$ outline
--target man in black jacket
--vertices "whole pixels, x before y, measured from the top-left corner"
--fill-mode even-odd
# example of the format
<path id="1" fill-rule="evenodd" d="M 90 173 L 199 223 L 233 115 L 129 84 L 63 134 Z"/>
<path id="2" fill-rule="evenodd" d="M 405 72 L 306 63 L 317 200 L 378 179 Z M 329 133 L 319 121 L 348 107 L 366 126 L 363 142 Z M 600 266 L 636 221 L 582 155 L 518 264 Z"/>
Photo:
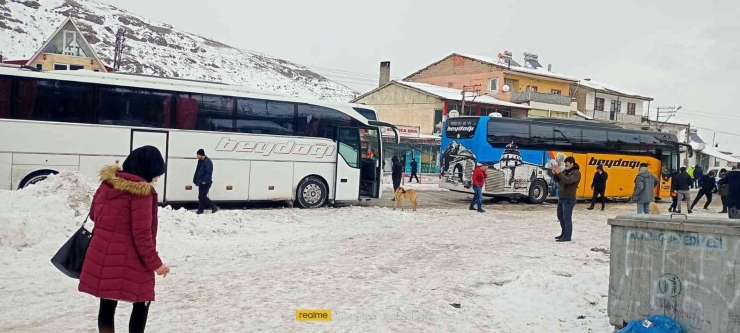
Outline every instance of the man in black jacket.
<path id="1" fill-rule="evenodd" d="M 597 167 L 597 170 L 594 176 L 591 187 L 593 191 L 593 195 L 591 205 L 587 210 L 593 210 L 598 196 L 601 195 L 601 210 L 604 211 L 605 207 L 605 193 L 606 185 L 608 177 L 608 173 L 603 169 L 603 165 L 599 164 Z"/>
<path id="2" fill-rule="evenodd" d="M 197 152 L 197 156 L 198 162 L 194 176 L 193 182 L 199 189 L 199 207 L 196 214 L 202 214 L 205 208 L 209 208 L 212 209 L 212 213 L 216 213 L 219 209 L 208 197 L 208 193 L 212 185 L 213 181 L 212 182 L 213 166 L 212 161 L 206 156 L 203 149 L 199 149 Z"/>
<path id="3" fill-rule="evenodd" d="M 694 169 L 693 176 L 693 183 L 694 181 L 693 187 L 696 188 L 700 188 L 701 186 L 700 182 L 704 175 L 703 170 L 703 169 L 700 165 L 696 165 Z"/>
<path id="4" fill-rule="evenodd" d="M 740 219 L 740 168 L 740 163 L 738 166 L 732 170 L 728 172 L 726 176 L 720 181 L 719 185 L 727 185 L 728 192 L 727 201 L 727 208 L 729 217 L 733 219 Z"/>
<path id="5" fill-rule="evenodd" d="M 707 210 L 712 201 L 712 193 L 717 185 L 716 182 L 714 171 L 710 171 L 707 175 L 702 176 L 699 180 L 699 191 L 691 206 L 691 211 L 695 206 L 703 196 L 707 196 L 707 200 L 704 206 L 704 209 Z"/>
<path id="6" fill-rule="evenodd" d="M 400 184 L 403 177 L 403 167 L 400 162 L 397 156 L 394 156 L 392 159 L 393 164 L 392 165 L 392 177 L 394 192 L 400 187 Z"/>
<path id="7" fill-rule="evenodd" d="M 418 171 L 418 165 L 416 160 L 412 156 L 411 164 L 410 162 L 411 170 L 411 177 L 410 175 L 409 184 L 415 178 L 417 181 L 417 183 L 420 183 L 417 173 Z"/>
<path id="8" fill-rule="evenodd" d="M 680 172 L 674 176 L 672 184 L 673 188 L 677 193 L 678 203 L 677 209 L 677 213 L 681 213 L 682 199 L 685 198 L 686 200 L 687 209 L 689 214 L 692 213 L 691 206 L 691 201 L 690 186 L 692 182 L 692 178 L 688 174 L 686 171 L 686 167 L 681 167 Z"/>

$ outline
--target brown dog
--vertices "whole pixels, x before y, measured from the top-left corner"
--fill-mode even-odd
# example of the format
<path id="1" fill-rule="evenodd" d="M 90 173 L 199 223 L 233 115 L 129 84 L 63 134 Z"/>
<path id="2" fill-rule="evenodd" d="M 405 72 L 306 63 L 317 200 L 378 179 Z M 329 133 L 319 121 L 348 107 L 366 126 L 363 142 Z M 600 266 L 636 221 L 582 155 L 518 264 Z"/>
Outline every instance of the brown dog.
<path id="1" fill-rule="evenodd" d="M 404 210 L 405 200 L 408 199 L 411 201 L 412 210 L 415 211 L 417 210 L 417 192 L 413 190 L 406 190 L 402 187 L 399 187 L 395 193 L 395 199 L 394 206 L 393 210 L 396 210 L 398 202 L 401 201 L 401 207 L 402 211 Z"/>
<path id="2" fill-rule="evenodd" d="M 655 215 L 660 215 L 661 213 L 661 211 L 659 207 L 655 202 L 651 202 L 649 205 L 649 210 L 650 214 Z"/>

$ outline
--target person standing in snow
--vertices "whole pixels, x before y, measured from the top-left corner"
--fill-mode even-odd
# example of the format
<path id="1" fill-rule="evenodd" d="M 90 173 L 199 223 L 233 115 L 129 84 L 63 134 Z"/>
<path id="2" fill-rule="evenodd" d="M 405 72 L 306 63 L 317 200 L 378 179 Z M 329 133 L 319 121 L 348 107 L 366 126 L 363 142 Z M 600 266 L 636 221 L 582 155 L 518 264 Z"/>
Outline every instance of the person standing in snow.
<path id="1" fill-rule="evenodd" d="M 220 208 L 209 199 L 208 194 L 213 182 L 212 180 L 213 168 L 212 162 L 205 154 L 204 149 L 199 149 L 197 152 L 197 156 L 198 162 L 194 176 L 193 182 L 199 189 L 199 206 L 196 214 L 202 214 L 206 208 L 212 209 L 212 213 L 216 213 Z"/>
<path id="2" fill-rule="evenodd" d="M 418 171 L 418 166 L 417 162 L 413 156 L 410 165 L 411 163 L 411 175 L 409 180 L 409 184 L 415 178 L 417 181 L 417 183 L 420 183 L 417 173 Z"/>
<path id="3" fill-rule="evenodd" d="M 93 198 L 89 217 L 94 221 L 94 236 L 91 241 L 84 260 L 79 282 L 78 291 L 99 297 L 98 332 L 114 332 L 114 318 L 118 301 L 133 303 L 129 324 L 129 332 L 144 332 L 151 302 L 155 300 L 155 273 L 164 277 L 171 271 L 162 261 L 156 249 L 158 222 L 158 198 L 153 185 L 165 171 L 165 163 L 157 147 L 145 146 L 136 149 L 125 159 L 122 170 L 116 165 L 103 168 L 100 174 L 101 183 Z"/>
<path id="4" fill-rule="evenodd" d="M 399 189 L 403 176 L 403 168 L 397 156 L 393 156 L 392 161 L 392 180 L 393 184 L 394 192 Z"/>
<path id="5" fill-rule="evenodd" d="M 472 176 L 472 182 L 474 191 L 474 195 L 469 208 L 471 210 L 476 210 L 475 206 L 477 206 L 477 211 L 481 213 L 485 212 L 482 208 L 482 189 L 485 184 L 485 181 L 487 177 L 487 172 L 488 166 L 480 163 L 477 163 Z"/>
<path id="6" fill-rule="evenodd" d="M 722 204 L 722 211 L 719 213 L 727 213 L 727 202 L 728 188 L 727 184 L 724 184 L 720 185 L 720 183 L 727 175 L 728 171 L 724 168 L 720 170 L 719 174 L 720 182 L 719 181 L 718 184 L 718 193 L 720 196 Z"/>
<path id="7" fill-rule="evenodd" d="M 688 214 L 693 213 L 690 207 L 691 203 L 691 198 L 690 187 L 692 180 L 687 171 L 686 167 L 681 167 L 680 172 L 673 177 L 673 181 L 672 185 L 677 193 L 677 203 L 678 203 L 676 212 L 681 213 L 681 209 L 683 200 L 685 199 L 687 206 Z"/>
<path id="8" fill-rule="evenodd" d="M 576 195 L 581 177 L 580 168 L 572 156 L 565 159 L 565 170 L 561 170 L 559 165 L 554 166 L 552 172 L 558 183 L 558 193 L 559 197 L 557 209 L 557 216 L 561 226 L 561 235 L 556 237 L 556 242 L 570 242 L 572 237 L 572 212 L 577 202 Z"/>
<path id="9" fill-rule="evenodd" d="M 649 204 L 654 201 L 654 193 L 653 195 L 654 188 L 658 186 L 659 180 L 654 175 L 649 172 L 647 163 L 641 163 L 639 171 L 635 179 L 635 184 L 632 199 L 637 205 L 637 214 L 649 214 Z"/>
<path id="10" fill-rule="evenodd" d="M 709 174 L 703 176 L 699 180 L 699 191 L 696 197 L 691 205 L 691 210 L 693 210 L 695 206 L 704 195 L 707 199 L 703 209 L 707 210 L 712 201 L 712 193 L 717 185 L 715 176 L 714 171 L 710 171 Z M 694 172 L 697 174 L 697 171 Z"/>
<path id="11" fill-rule="evenodd" d="M 729 171 L 725 177 L 720 180 L 720 185 L 727 185 L 728 192 L 727 201 L 727 206 L 728 214 L 729 218 L 734 219 L 740 219 L 740 168 L 740 163 L 730 171 Z"/>
<path id="12" fill-rule="evenodd" d="M 699 188 L 701 187 L 700 182 L 704 175 L 702 167 L 700 165 L 696 165 L 693 172 L 691 176 L 692 176 L 694 184 L 694 188 Z"/>
<path id="13" fill-rule="evenodd" d="M 604 211 L 605 207 L 605 193 L 606 185 L 608 178 L 608 173 L 603 169 L 603 165 L 599 164 L 597 167 L 597 170 L 594 176 L 591 187 L 593 191 L 593 195 L 591 205 L 587 210 L 593 210 L 598 196 L 601 195 L 601 211 Z"/>

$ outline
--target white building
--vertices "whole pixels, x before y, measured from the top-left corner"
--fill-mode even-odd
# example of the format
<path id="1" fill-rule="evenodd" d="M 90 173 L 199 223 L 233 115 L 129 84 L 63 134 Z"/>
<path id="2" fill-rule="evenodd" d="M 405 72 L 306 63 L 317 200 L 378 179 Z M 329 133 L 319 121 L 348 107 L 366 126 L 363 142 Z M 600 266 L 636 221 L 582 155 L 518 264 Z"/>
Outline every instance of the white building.
<path id="1" fill-rule="evenodd" d="M 622 124 L 646 125 L 647 121 L 649 105 L 653 98 L 639 94 L 617 87 L 604 83 L 594 81 L 590 79 L 584 79 L 572 87 L 577 104 L 577 109 L 586 115 L 600 121 L 611 122 Z"/>

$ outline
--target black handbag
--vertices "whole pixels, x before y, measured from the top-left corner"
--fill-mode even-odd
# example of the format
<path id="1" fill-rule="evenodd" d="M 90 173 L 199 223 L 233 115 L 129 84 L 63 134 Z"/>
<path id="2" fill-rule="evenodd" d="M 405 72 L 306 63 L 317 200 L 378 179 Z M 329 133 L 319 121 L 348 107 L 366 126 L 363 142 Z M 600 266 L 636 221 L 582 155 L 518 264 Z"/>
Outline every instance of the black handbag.
<path id="1" fill-rule="evenodd" d="M 86 253 L 92 238 L 92 233 L 85 228 L 85 224 L 89 217 L 89 213 L 82 225 L 58 251 L 51 260 L 52 264 L 64 274 L 72 278 L 79 279 Z"/>

